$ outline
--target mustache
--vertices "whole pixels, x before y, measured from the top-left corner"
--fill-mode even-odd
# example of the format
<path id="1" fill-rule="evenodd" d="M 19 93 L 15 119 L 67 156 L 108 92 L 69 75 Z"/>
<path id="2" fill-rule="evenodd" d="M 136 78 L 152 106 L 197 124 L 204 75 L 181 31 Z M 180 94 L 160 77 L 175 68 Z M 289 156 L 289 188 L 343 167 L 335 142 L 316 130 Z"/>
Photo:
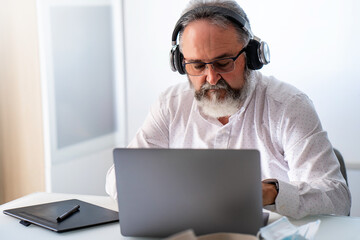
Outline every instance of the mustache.
<path id="1" fill-rule="evenodd" d="M 239 97 L 241 94 L 241 89 L 234 89 L 222 78 L 218 80 L 218 82 L 214 85 L 212 85 L 207 82 L 204 83 L 198 91 L 195 91 L 195 98 L 200 101 L 203 97 L 204 98 L 209 90 L 225 90 L 227 94 L 228 97 L 235 99 L 239 98 Z"/>
<path id="2" fill-rule="evenodd" d="M 232 89 L 228 83 L 222 78 L 215 84 L 217 85 L 212 85 L 207 82 L 202 85 L 200 89 L 202 91 L 215 90 L 226 89 L 224 90 L 231 89 Z"/>

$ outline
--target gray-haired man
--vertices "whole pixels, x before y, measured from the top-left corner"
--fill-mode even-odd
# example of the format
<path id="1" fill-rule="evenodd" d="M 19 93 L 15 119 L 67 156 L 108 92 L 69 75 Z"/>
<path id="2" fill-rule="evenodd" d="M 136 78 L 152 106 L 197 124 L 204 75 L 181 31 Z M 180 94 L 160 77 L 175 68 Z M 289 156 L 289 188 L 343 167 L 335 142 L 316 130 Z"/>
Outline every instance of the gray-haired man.
<path id="1" fill-rule="evenodd" d="M 128 147 L 135 148 L 215 148 L 258 149 L 261 153 L 261 158 L 263 185 L 263 206 L 284 215 L 299 218 L 311 214 L 333 214 L 346 215 L 350 212 L 351 199 L 349 190 L 340 171 L 339 165 L 331 145 L 312 104 L 308 97 L 297 89 L 274 78 L 264 76 L 256 70 L 269 62 L 267 45 L 253 36 L 247 16 L 235 1 L 219 1 L 191 1 L 178 23 L 173 35 L 173 46 L 171 62 L 174 70 L 187 75 L 189 82 L 176 85 L 167 89 L 153 106 L 143 125 Z M 106 188 L 108 193 L 116 199 L 116 193 L 114 171 L 113 166 L 108 172 Z M 179 34 L 179 45 L 175 40 Z"/>

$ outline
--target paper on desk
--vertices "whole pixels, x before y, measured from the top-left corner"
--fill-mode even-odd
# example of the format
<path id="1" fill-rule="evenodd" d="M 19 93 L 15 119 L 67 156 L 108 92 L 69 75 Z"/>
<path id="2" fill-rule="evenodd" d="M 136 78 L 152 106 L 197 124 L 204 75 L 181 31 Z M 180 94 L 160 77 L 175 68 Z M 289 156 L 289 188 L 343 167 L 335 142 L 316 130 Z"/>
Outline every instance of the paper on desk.
<path id="1" fill-rule="evenodd" d="M 225 233 L 219 233 L 209 234 L 197 237 L 195 235 L 193 231 L 194 230 L 186 230 L 188 231 L 181 232 L 170 237 L 165 240 L 258 240 L 258 238 L 254 236 L 246 234 Z"/>
<path id="2" fill-rule="evenodd" d="M 303 239 L 310 240 L 314 239 L 315 235 L 318 230 L 320 224 L 320 220 L 319 220 L 297 227 L 292 224 L 288 221 L 287 217 L 282 217 L 282 218 L 267 226 L 260 229 L 260 232 L 265 239 L 273 240 L 274 239 Z M 197 237 L 192 230 L 188 230 L 174 235 L 165 240 L 258 240 L 258 238 L 254 236 L 246 234 L 224 233 L 217 233 L 205 235 Z"/>
<path id="3" fill-rule="evenodd" d="M 294 240 L 312 240 L 315 236 L 315 235 L 318 230 L 320 224 L 320 220 L 314 221 L 298 227 L 290 223 L 287 217 L 282 217 L 276 221 L 271 224 L 261 228 L 259 232 L 262 238 L 266 240 L 285 240 L 289 239 Z"/>

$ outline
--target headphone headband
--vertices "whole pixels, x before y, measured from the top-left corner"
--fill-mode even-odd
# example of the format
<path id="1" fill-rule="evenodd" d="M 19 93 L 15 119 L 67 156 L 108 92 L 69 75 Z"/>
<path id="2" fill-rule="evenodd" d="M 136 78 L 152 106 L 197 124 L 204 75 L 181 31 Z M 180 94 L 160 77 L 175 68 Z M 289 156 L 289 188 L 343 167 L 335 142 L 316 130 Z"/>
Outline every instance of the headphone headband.
<path id="1" fill-rule="evenodd" d="M 176 44 L 178 34 L 182 29 L 183 28 L 182 24 L 184 20 L 188 15 L 192 14 L 200 9 L 204 10 L 208 10 L 214 14 L 217 14 L 222 15 L 233 23 L 240 26 L 250 37 L 251 40 L 253 38 L 253 34 L 251 30 L 250 25 L 244 18 L 235 12 L 227 8 L 215 6 L 201 6 L 201 7 L 191 10 L 182 15 L 176 24 L 172 35 L 172 45 L 175 46 Z"/>

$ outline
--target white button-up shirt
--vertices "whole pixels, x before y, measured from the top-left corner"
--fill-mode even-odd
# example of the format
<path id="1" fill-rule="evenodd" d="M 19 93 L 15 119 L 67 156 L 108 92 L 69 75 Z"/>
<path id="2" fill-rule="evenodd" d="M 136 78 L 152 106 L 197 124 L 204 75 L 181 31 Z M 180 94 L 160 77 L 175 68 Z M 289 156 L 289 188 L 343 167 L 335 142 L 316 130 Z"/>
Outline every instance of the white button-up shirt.
<path id="1" fill-rule="evenodd" d="M 248 96 L 240 110 L 229 118 L 229 122 L 223 126 L 217 119 L 205 116 L 199 108 L 194 97 L 194 91 L 188 83 L 179 84 L 170 88 L 160 96 L 159 100 L 153 106 L 143 125 L 128 147 L 135 148 L 212 148 L 235 149 L 258 149 L 261 155 L 262 179 L 276 178 L 279 183 L 279 191 L 274 204 L 267 207 L 269 209 L 290 217 L 299 218 L 311 214 L 334 214 L 345 215 L 349 213 L 351 202 L 350 192 L 340 171 L 339 164 L 326 133 L 322 128 L 319 118 L 309 98 L 297 89 L 272 77 L 265 77 L 259 72 L 255 72 Z M 117 198 L 114 170 L 112 166 L 108 171 L 106 187 L 107 192 L 113 197 Z"/>

